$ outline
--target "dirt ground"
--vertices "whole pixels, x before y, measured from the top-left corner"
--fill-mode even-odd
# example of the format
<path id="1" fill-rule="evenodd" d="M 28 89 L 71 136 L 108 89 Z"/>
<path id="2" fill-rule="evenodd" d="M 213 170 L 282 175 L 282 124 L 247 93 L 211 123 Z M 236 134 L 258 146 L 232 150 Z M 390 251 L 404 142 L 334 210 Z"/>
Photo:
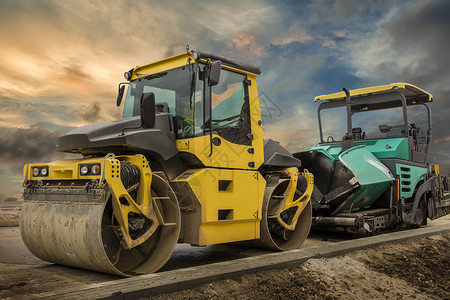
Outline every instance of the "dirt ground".
<path id="1" fill-rule="evenodd" d="M 159 295 L 154 299 L 322 299 L 450 299 L 450 261 L 449 257 L 450 241 L 450 232 L 442 235 L 408 241 L 350 253 L 340 257 L 316 259 L 312 259 L 300 266 L 287 269 L 268 271 L 244 275 L 238 279 L 215 282 L 193 289 L 171 294 Z M 0 263 L 0 274 L 4 273 L 0 285 L 0 298 L 14 298 L 59 288 L 79 286 L 86 284 L 118 279 L 117 277 L 45 263 L 36 258 L 25 249 L 18 233 L 18 227 L 5 229 L 4 240 L 0 240 L 0 249 L 4 248 L 1 257 L 14 253 L 13 257 Z M 171 259 L 176 267 L 191 263 L 196 264 L 207 256 L 213 258 L 221 255 L 229 258 L 230 244 L 224 250 L 195 254 L 191 248 L 180 252 L 179 257 Z M 16 202 L 0 206 L 0 221 L 12 221 L 18 223 L 18 212 Z M 430 227 L 449 223 L 450 215 L 432 221 Z M 305 245 L 319 246 L 324 242 L 318 237 L 308 239 Z"/>
<path id="2" fill-rule="evenodd" d="M 192 289 L 170 294 L 161 295 L 151 298 L 160 300 L 193 299 L 450 299 L 450 232 L 445 234 L 388 245 L 384 245 L 371 249 L 354 252 L 343 256 L 331 258 L 312 259 L 300 266 L 286 269 L 260 272 L 253 274 L 244 275 L 236 280 L 226 280 L 215 282 Z"/>

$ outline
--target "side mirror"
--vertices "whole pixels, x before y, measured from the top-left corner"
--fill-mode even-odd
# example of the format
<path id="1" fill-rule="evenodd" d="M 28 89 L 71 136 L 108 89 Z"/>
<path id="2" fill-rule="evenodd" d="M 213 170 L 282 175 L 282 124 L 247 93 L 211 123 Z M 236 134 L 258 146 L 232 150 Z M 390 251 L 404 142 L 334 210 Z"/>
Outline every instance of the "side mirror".
<path id="1" fill-rule="evenodd" d="M 146 93 L 142 94 L 140 106 L 140 108 L 141 124 L 142 128 L 154 128 L 155 124 L 156 117 L 155 102 L 155 97 L 154 93 L 150 92 L 151 93 Z"/>
<path id="2" fill-rule="evenodd" d="M 208 81 L 208 85 L 210 86 L 214 86 L 218 84 L 220 79 L 221 63 L 220 59 L 211 63 L 209 72 Z"/>
<path id="3" fill-rule="evenodd" d="M 119 107 L 122 101 L 124 93 L 125 87 L 125 85 L 121 84 L 119 86 L 119 90 L 117 98 L 117 102 L 116 103 L 117 107 Z"/>

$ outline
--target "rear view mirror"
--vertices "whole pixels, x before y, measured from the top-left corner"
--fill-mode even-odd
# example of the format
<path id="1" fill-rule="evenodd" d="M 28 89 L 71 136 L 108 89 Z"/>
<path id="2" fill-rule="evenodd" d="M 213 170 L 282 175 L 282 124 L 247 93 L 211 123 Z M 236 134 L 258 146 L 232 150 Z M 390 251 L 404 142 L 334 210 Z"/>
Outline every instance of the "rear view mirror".
<path id="1" fill-rule="evenodd" d="M 122 101 L 124 93 L 125 85 L 121 83 L 120 85 L 119 83 L 119 90 L 117 98 L 117 103 L 116 101 L 117 107 L 119 107 Z"/>
<path id="2" fill-rule="evenodd" d="M 155 97 L 154 93 L 150 92 L 151 93 L 146 93 L 142 94 L 141 101 L 140 113 L 141 115 L 141 124 L 142 128 L 154 128 L 155 124 L 156 115 L 155 104 Z"/>
<path id="3" fill-rule="evenodd" d="M 220 59 L 211 63 L 210 68 L 208 79 L 208 85 L 210 86 L 214 86 L 218 84 L 220 79 L 221 63 Z"/>

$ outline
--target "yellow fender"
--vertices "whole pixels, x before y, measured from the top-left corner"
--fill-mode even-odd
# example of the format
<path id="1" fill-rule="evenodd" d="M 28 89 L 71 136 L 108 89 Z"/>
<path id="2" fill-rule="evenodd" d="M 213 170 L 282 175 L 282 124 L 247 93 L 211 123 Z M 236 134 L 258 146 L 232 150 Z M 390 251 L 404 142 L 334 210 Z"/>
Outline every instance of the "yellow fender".
<path id="1" fill-rule="evenodd" d="M 125 156 L 119 156 L 109 155 L 104 158 L 102 177 L 108 185 L 111 191 L 112 197 L 112 203 L 114 214 L 120 226 L 122 235 L 122 243 L 126 248 L 130 249 L 139 245 L 146 241 L 156 230 L 159 225 L 163 224 L 163 218 L 157 206 L 152 199 L 150 194 L 151 190 L 152 174 L 147 160 L 143 155 Z M 139 168 L 141 176 L 139 186 L 130 187 L 127 191 L 122 183 L 120 175 L 120 167 L 121 161 L 125 161 L 135 165 Z M 141 214 L 151 221 L 151 226 L 140 236 L 134 241 L 129 234 L 128 215 L 131 212 Z M 137 199 L 135 201 L 128 192 L 138 187 Z"/>
<path id="2" fill-rule="evenodd" d="M 284 203 L 281 204 L 276 217 L 277 221 L 284 227 L 290 230 L 294 230 L 297 224 L 299 217 L 309 202 L 311 198 L 312 193 L 314 186 L 314 176 L 306 170 L 300 174 L 297 168 L 290 168 L 286 170 L 290 177 L 290 182 L 288 187 L 285 192 Z M 290 224 L 285 223 L 280 216 L 281 213 L 286 210 L 293 207 L 297 207 L 295 214 Z M 297 185 L 298 179 L 299 174 L 306 178 L 307 184 L 307 190 L 303 193 L 297 189 Z"/>

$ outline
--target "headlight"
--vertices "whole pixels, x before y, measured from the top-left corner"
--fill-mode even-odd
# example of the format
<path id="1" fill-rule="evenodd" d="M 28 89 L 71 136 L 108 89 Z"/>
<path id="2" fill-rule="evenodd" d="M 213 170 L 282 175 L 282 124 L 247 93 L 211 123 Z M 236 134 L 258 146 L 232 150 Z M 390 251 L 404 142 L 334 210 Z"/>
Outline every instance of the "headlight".
<path id="1" fill-rule="evenodd" d="M 81 165 L 80 168 L 80 173 L 82 176 L 95 175 L 99 175 L 101 172 L 100 164 L 89 164 L 87 165 Z"/>
<path id="2" fill-rule="evenodd" d="M 197 61 L 199 58 L 199 53 L 195 51 L 192 52 L 192 57 L 194 61 Z"/>
<path id="3" fill-rule="evenodd" d="M 93 165 L 91 168 L 91 173 L 96 175 L 100 173 L 100 166 L 98 165 Z"/>
<path id="4" fill-rule="evenodd" d="M 128 81 L 130 81 L 132 76 L 132 73 L 128 71 L 129 72 L 125 72 L 124 75 L 125 79 Z"/>
<path id="5" fill-rule="evenodd" d="M 82 166 L 80 170 L 80 174 L 83 175 L 87 175 L 87 174 L 89 170 L 87 166 Z"/>
<path id="6" fill-rule="evenodd" d="M 48 176 L 49 172 L 48 170 L 48 166 L 39 166 L 37 167 L 33 167 L 32 172 L 33 176 L 36 177 L 44 177 Z"/>

